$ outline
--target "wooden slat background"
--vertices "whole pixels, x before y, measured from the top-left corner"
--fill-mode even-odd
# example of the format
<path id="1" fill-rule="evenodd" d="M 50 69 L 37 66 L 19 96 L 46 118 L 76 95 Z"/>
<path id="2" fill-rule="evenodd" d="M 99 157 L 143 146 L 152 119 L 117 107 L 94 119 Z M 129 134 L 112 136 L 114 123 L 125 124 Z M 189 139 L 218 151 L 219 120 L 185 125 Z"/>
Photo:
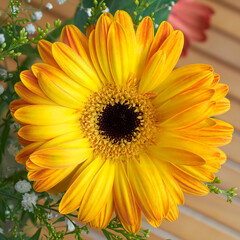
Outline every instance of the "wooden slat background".
<path id="1" fill-rule="evenodd" d="M 232 143 L 222 148 L 228 154 L 228 161 L 217 174 L 223 182 L 220 186 L 224 189 L 228 189 L 234 186 L 240 187 L 240 95 L 240 0 L 199 0 L 197 1 L 205 3 L 214 8 L 215 13 L 212 20 L 212 25 L 208 32 L 208 40 L 204 43 L 194 43 L 187 57 L 180 60 L 178 66 L 181 66 L 194 63 L 204 63 L 212 65 L 217 73 L 221 75 L 221 81 L 228 84 L 230 88 L 228 97 L 231 101 L 231 110 L 219 118 L 230 123 L 234 126 L 235 130 Z M 143 221 L 143 227 L 151 229 L 150 239 L 153 240 L 159 239 L 160 240 L 170 238 L 174 240 L 240 240 L 240 190 L 237 190 L 239 196 L 235 197 L 232 204 L 228 204 L 223 196 L 210 194 L 204 197 L 185 196 L 185 205 L 179 208 L 180 210 L 179 219 L 173 223 L 163 221 L 162 225 L 156 230 Z M 77 0 L 68 0 L 64 5 L 58 5 L 55 0 L 49 0 L 55 6 L 51 11 L 43 10 L 44 15 L 40 25 L 45 25 L 46 21 L 52 22 L 57 18 L 65 20 L 74 15 L 74 10 L 79 1 Z M 85 239 L 104 239 L 100 232 L 95 230 L 91 230 L 92 234 Z M 32 6 L 39 6 L 39 0 L 32 0 Z M 7 4 L 8 0 L 0 0 L 0 6 Z"/>

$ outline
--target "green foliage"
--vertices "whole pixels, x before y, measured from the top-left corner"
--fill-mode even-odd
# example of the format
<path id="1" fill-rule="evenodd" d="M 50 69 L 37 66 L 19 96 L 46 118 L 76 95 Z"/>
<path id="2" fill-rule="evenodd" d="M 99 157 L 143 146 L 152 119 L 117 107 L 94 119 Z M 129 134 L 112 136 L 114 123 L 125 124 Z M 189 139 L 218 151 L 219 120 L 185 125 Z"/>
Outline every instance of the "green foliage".
<path id="1" fill-rule="evenodd" d="M 238 196 L 236 195 L 238 194 L 234 192 L 238 189 L 235 187 L 234 187 L 228 190 L 223 190 L 215 186 L 215 184 L 219 184 L 221 183 L 221 179 L 220 181 L 219 177 L 217 177 L 211 182 L 206 184 L 209 189 L 211 193 L 220 194 L 222 194 L 226 196 L 227 198 L 227 202 L 232 203 L 232 197 Z"/>
<path id="2" fill-rule="evenodd" d="M 138 234 L 136 234 L 128 233 L 123 227 L 121 223 L 117 217 L 113 218 L 115 219 L 112 219 L 108 226 L 104 229 L 102 231 L 108 240 L 115 240 L 119 239 L 119 240 L 123 239 L 140 240 L 144 240 L 148 238 L 149 238 L 149 234 L 150 230 L 149 229 L 145 230 L 141 229 Z"/>
<path id="3" fill-rule="evenodd" d="M 96 24 L 97 19 L 105 8 L 108 7 L 110 13 L 114 14 L 118 10 L 124 10 L 128 12 L 132 16 L 134 24 L 137 26 L 144 17 L 150 16 L 156 24 L 160 25 L 162 21 L 166 21 L 171 10 L 171 6 L 179 0 L 139 0 L 141 1 L 135 0 L 108 0 L 96 1 L 82 0 L 77 9 L 75 16 L 75 25 L 83 32 L 88 26 Z M 87 9 L 91 9 L 92 16 L 89 17 L 87 13 Z"/>

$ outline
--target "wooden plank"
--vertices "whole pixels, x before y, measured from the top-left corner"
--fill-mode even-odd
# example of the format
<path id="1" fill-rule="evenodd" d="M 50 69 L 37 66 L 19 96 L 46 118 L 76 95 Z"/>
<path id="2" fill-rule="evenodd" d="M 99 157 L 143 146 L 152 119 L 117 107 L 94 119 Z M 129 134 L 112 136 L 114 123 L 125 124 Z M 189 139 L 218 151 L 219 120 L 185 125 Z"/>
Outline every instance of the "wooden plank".
<path id="1" fill-rule="evenodd" d="M 225 225 L 234 230 L 240 232 L 239 215 L 240 217 L 240 199 L 235 199 L 230 205 L 221 195 L 211 194 L 211 193 L 206 196 L 201 197 L 188 195 L 185 195 L 185 206 L 186 206 L 220 223 Z"/>
<path id="2" fill-rule="evenodd" d="M 217 1 L 202 0 L 199 2 L 201 2 L 213 8 L 215 12 L 211 20 L 211 26 L 213 26 L 223 31 L 224 32 L 229 34 L 239 39 L 240 42 L 240 31 L 237 31 L 237 29 L 240 29 L 240 12 L 234 11 L 232 11 L 232 9 L 225 7 L 227 6 L 222 5 Z M 239 0 L 233 0 L 236 2 L 240 2 Z M 224 17 L 224 22 L 223 19 L 223 15 Z"/>
<path id="3" fill-rule="evenodd" d="M 203 63 L 208 64 L 213 66 L 216 73 L 220 74 L 221 78 L 220 82 L 228 84 L 230 88 L 229 93 L 235 97 L 236 99 L 240 100 L 240 96 L 239 92 L 240 86 L 239 75 L 240 77 L 240 71 L 239 71 L 235 69 L 230 66 L 228 66 L 223 62 L 219 61 L 216 58 L 205 55 L 205 52 L 203 52 L 197 49 L 191 49 L 187 57 L 181 58 L 180 59 L 178 63 L 178 66 L 184 66 L 189 64 L 198 63 Z"/>
<path id="4" fill-rule="evenodd" d="M 240 165 L 233 162 L 229 160 L 226 161 L 226 162 L 222 167 L 219 172 L 215 174 L 217 177 L 218 175 L 222 182 L 223 183 L 219 184 L 219 187 L 225 190 L 228 190 L 233 187 L 237 187 L 238 189 L 236 190 L 237 196 L 235 197 L 240 198 Z"/>
<path id="5" fill-rule="evenodd" d="M 198 42 L 200 43 L 194 42 L 192 45 L 205 52 L 212 55 L 221 60 L 230 64 L 236 68 L 240 69 L 240 45 L 238 41 L 235 41 L 225 36 L 218 32 L 213 31 L 209 30 L 211 31 L 208 31 L 208 38 L 206 42 Z"/>
<path id="6" fill-rule="evenodd" d="M 236 11 L 240 11 L 240 1 L 238 0 L 208 0 L 208 2 L 212 1 L 217 2 L 220 4 L 221 4 L 226 7 L 228 7 L 232 9 L 235 9 Z"/>
<path id="7" fill-rule="evenodd" d="M 169 222 L 164 220 L 160 228 L 170 233 L 175 235 L 182 240 L 201 240 L 205 239 L 210 240 L 239 240 L 239 233 L 230 229 L 227 227 L 203 215 L 184 206 L 179 207 L 180 211 L 179 218 L 174 222 Z"/>
<path id="8" fill-rule="evenodd" d="M 240 131 L 240 127 L 239 123 L 240 119 L 240 104 L 239 102 L 235 100 L 230 98 L 231 106 L 230 110 L 228 112 L 221 115 L 216 116 L 217 119 L 220 119 L 229 123 L 233 125 L 236 131 Z"/>
<path id="9" fill-rule="evenodd" d="M 240 143 L 240 139 L 239 132 L 235 131 L 233 135 L 232 142 L 227 145 L 220 148 L 227 154 L 228 159 L 230 159 L 235 162 L 239 164 L 240 164 L 240 147 L 239 149 Z"/>

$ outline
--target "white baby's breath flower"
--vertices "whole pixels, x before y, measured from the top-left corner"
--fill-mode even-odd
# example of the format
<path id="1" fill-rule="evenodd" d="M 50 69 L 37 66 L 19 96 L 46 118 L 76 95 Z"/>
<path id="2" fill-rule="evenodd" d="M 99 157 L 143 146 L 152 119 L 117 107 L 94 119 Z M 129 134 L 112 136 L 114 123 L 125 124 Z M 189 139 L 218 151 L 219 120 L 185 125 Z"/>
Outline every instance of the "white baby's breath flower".
<path id="1" fill-rule="evenodd" d="M 5 90 L 3 86 L 1 84 L 0 87 L 0 95 L 3 94 L 4 90 Z"/>
<path id="2" fill-rule="evenodd" d="M 49 10 L 51 10 L 53 7 L 52 2 L 51 4 L 50 2 L 46 4 L 46 8 Z"/>
<path id="3" fill-rule="evenodd" d="M 64 4 L 67 0 L 57 0 L 57 3 L 60 5 Z"/>
<path id="4" fill-rule="evenodd" d="M 154 27 L 157 28 L 160 26 L 158 24 L 154 24 Z"/>
<path id="5" fill-rule="evenodd" d="M 171 5 L 174 6 L 175 4 L 175 2 L 173 1 L 171 1 Z"/>
<path id="6" fill-rule="evenodd" d="M 30 34 L 34 34 L 36 31 L 36 30 L 35 26 L 31 23 L 29 24 L 25 27 L 26 31 Z"/>
<path id="7" fill-rule="evenodd" d="M 171 11 L 172 9 L 172 7 L 170 6 L 168 6 L 168 10 Z"/>
<path id="8" fill-rule="evenodd" d="M 70 230 L 70 232 L 75 230 L 75 227 L 73 223 L 68 219 L 67 222 L 67 226 L 69 232 Z M 75 223 L 74 220 L 73 222 Z"/>
<path id="9" fill-rule="evenodd" d="M 101 12 L 104 13 L 109 12 L 109 8 L 107 6 L 106 9 Z"/>
<path id="10" fill-rule="evenodd" d="M 18 145 L 17 147 L 14 143 L 10 143 L 7 149 L 10 155 L 15 156 L 19 151 Z"/>
<path id="11" fill-rule="evenodd" d="M 48 213 L 47 216 L 48 219 L 52 219 L 53 218 L 53 214 L 52 213 Z"/>
<path id="12" fill-rule="evenodd" d="M 13 7 L 11 10 L 15 16 L 16 12 L 17 11 L 20 9 L 18 7 L 14 6 Z"/>
<path id="13" fill-rule="evenodd" d="M 15 123 L 10 124 L 10 129 L 13 131 L 18 131 L 20 128 L 21 127 L 18 123 L 14 122 Z"/>
<path id="14" fill-rule="evenodd" d="M 5 38 L 4 34 L 0 34 L 0 44 L 3 44 L 5 42 Z"/>
<path id="15" fill-rule="evenodd" d="M 92 16 L 91 9 L 92 8 L 88 8 L 85 10 L 88 16 L 91 17 Z"/>
<path id="16" fill-rule="evenodd" d="M 1 67 L 0 65 L 0 76 L 1 80 L 6 80 L 8 75 L 8 73 L 6 69 Z"/>
<path id="17" fill-rule="evenodd" d="M 54 201 L 58 201 L 59 200 L 62 198 L 62 194 L 61 193 L 55 194 L 48 193 L 50 198 Z"/>
<path id="18" fill-rule="evenodd" d="M 28 3 L 31 3 L 31 0 L 27 0 Z"/>
<path id="19" fill-rule="evenodd" d="M 4 229 L 0 228 L 0 233 L 3 234 L 3 230 Z"/>
<path id="20" fill-rule="evenodd" d="M 21 202 L 22 206 L 23 206 L 24 210 L 31 212 L 35 211 L 34 210 L 33 206 L 36 206 L 37 201 L 38 197 L 36 193 L 32 192 L 33 193 L 28 194 L 30 193 L 25 193 L 23 196 L 23 198 Z"/>
<path id="21" fill-rule="evenodd" d="M 32 187 L 31 186 L 30 182 L 29 182 L 25 180 L 22 180 L 18 181 L 15 185 L 15 190 L 20 193 L 26 193 L 30 191 Z"/>
<path id="22" fill-rule="evenodd" d="M 40 20 L 42 18 L 43 14 L 41 11 L 35 11 L 31 16 L 33 20 Z"/>

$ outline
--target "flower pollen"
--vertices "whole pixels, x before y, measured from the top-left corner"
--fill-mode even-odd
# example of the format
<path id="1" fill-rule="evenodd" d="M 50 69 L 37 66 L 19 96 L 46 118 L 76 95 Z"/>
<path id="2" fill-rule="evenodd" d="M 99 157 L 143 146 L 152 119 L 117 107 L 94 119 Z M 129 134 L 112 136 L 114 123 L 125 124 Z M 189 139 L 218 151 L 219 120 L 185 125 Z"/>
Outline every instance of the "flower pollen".
<path id="1" fill-rule="evenodd" d="M 147 142 L 151 142 L 154 135 L 155 123 L 153 110 L 149 96 L 145 94 L 139 94 L 136 89 L 119 89 L 113 86 L 105 86 L 102 90 L 91 95 L 83 110 L 81 119 L 83 131 L 85 135 L 91 143 L 92 147 L 96 150 L 96 154 L 99 154 L 106 158 L 118 158 L 125 159 L 133 157 L 139 154 L 139 153 Z"/>

